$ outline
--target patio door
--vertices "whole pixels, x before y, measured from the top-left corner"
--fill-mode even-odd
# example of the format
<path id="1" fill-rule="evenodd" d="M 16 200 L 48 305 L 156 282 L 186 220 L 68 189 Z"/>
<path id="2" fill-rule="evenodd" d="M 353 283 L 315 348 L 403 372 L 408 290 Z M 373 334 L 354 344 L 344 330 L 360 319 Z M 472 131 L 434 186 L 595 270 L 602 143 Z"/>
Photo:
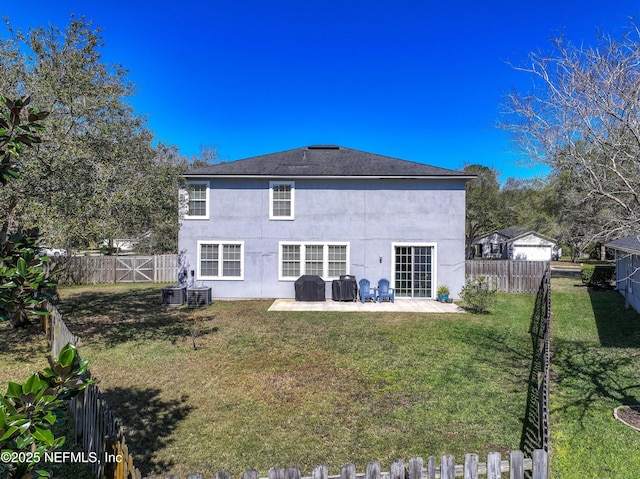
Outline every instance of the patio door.
<path id="1" fill-rule="evenodd" d="M 420 245 L 396 245 L 394 257 L 395 285 L 395 292 L 397 297 L 422 298 L 433 298 L 433 266 L 434 246 Z"/>

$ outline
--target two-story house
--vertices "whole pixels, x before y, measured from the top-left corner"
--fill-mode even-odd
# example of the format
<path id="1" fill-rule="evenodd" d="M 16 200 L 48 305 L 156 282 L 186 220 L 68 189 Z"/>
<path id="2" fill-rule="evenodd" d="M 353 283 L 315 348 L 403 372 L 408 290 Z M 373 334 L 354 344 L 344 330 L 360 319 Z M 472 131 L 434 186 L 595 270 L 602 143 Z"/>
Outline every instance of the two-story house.
<path id="1" fill-rule="evenodd" d="M 465 182 L 474 177 L 465 173 L 337 146 L 316 145 L 193 169 L 186 176 L 179 242 L 181 271 L 191 283 L 212 287 L 212 298 L 294 298 L 294 281 L 302 275 L 320 275 L 330 285 L 330 281 L 346 274 L 369 279 L 373 285 L 381 278 L 388 278 L 396 289 L 396 298 L 435 298 L 438 285 L 446 284 L 456 298 L 465 281 Z"/>

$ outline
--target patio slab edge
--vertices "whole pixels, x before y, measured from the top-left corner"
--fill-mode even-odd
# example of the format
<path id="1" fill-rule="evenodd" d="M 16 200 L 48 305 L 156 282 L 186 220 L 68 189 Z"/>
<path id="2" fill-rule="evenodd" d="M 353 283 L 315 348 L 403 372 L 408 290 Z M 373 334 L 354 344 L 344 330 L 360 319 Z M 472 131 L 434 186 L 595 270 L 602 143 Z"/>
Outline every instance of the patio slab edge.
<path id="1" fill-rule="evenodd" d="M 432 300 L 413 300 L 409 299 L 397 300 L 393 303 L 389 302 L 380 303 L 366 302 L 364 304 L 358 301 L 354 302 L 345 302 L 329 300 L 323 301 L 297 301 L 293 299 L 276 299 L 269 308 L 268 311 L 316 311 L 339 312 L 368 312 L 373 313 L 396 312 L 435 313 L 460 313 L 465 311 L 454 303 L 442 303 Z"/>

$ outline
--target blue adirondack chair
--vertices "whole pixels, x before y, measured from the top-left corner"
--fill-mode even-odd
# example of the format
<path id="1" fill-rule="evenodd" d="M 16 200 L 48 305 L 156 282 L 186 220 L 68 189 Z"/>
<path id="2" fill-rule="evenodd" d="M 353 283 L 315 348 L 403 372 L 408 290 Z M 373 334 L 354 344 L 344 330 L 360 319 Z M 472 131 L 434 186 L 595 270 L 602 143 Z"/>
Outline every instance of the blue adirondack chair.
<path id="1" fill-rule="evenodd" d="M 382 303 L 385 298 L 389 299 L 393 303 L 395 299 L 395 289 L 390 287 L 390 283 L 389 280 L 383 278 L 378 281 L 377 294 L 378 292 L 378 300 Z"/>
<path id="2" fill-rule="evenodd" d="M 360 298 L 363 304 L 365 303 L 366 299 L 372 299 L 376 303 L 376 289 L 371 288 L 369 279 L 362 278 L 359 282 Z"/>

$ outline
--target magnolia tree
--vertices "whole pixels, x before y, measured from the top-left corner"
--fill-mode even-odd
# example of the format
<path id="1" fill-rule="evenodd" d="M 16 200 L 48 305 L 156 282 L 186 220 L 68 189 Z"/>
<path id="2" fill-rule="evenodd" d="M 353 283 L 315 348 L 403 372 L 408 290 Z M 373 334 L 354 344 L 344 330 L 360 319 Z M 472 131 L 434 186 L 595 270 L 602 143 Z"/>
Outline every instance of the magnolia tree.
<path id="1" fill-rule="evenodd" d="M 0 232 L 0 319 L 8 320 L 13 327 L 27 324 L 32 314 L 46 314 L 47 310 L 37 307 L 43 298 L 43 291 L 56 284 L 50 279 L 44 264 L 49 258 L 39 256 L 37 248 L 38 228 L 26 229 L 19 227 L 9 232 L 8 211 L 4 210 L 5 221 Z M 30 146 L 41 142 L 38 133 L 43 129 L 39 122 L 48 116 L 46 112 L 40 112 L 28 106 L 30 101 L 29 97 L 11 101 L 0 94 L 0 103 L 5 109 L 0 116 L 0 183 L 4 189 L 9 181 L 18 179 L 20 175 L 20 167 L 19 160 L 25 146 Z"/>
<path id="2" fill-rule="evenodd" d="M 56 436 L 51 429 L 65 413 L 66 402 L 94 382 L 87 374 L 88 361 L 80 359 L 75 347 L 69 343 L 60 352 L 57 358 L 48 357 L 49 366 L 28 378 L 24 383 L 9 382 L 6 393 L 0 396 L 0 452 L 2 456 L 0 463 L 0 479 L 11 479 L 16 478 L 29 479 L 51 477 L 50 471 L 46 467 L 45 455 L 62 447 L 65 443 L 65 436 Z"/>
<path id="3" fill-rule="evenodd" d="M 515 134 L 516 142 L 532 160 L 548 164 L 555 175 L 562 175 L 567 188 L 564 192 L 563 217 L 566 223 L 581 223 L 575 232 L 577 242 L 606 241 L 637 232 L 640 228 L 640 31 L 632 24 L 618 40 L 602 34 L 594 46 L 574 45 L 562 38 L 555 39 L 551 54 L 531 53 L 526 64 L 513 67 L 530 75 L 535 88 L 529 93 L 514 92 L 506 98 L 506 118 L 502 126 Z M 581 220 L 586 214 L 590 216 L 585 222 Z"/>

